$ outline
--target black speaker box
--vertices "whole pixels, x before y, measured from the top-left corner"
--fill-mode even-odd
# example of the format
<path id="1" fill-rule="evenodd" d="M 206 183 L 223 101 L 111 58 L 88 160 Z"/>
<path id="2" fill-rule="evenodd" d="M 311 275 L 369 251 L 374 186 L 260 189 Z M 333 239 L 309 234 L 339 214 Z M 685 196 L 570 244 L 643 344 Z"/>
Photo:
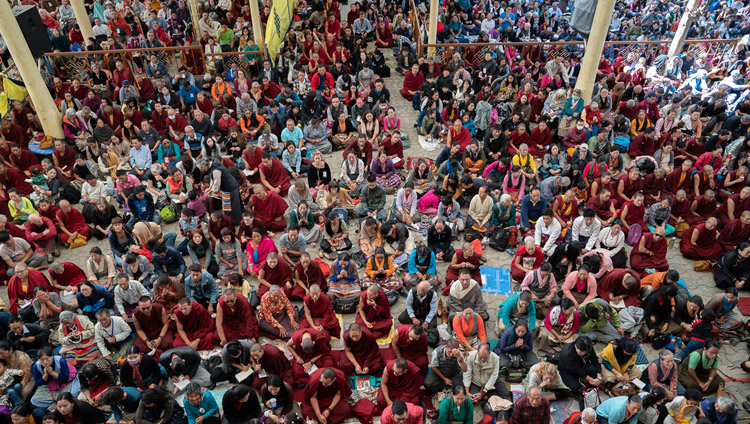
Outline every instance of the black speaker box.
<path id="1" fill-rule="evenodd" d="M 43 23 L 40 17 L 37 7 L 29 5 L 27 6 L 19 6 L 13 7 L 12 11 L 15 16 L 26 41 L 34 57 L 38 58 L 52 50 L 52 45 L 48 35 L 47 28 Z"/>

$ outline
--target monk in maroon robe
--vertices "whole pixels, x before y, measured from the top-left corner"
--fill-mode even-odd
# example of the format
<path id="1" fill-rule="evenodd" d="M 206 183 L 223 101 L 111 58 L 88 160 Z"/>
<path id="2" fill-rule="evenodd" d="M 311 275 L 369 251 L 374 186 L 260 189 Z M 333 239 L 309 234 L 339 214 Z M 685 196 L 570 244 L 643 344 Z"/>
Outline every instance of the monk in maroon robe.
<path id="1" fill-rule="evenodd" d="M 2 125 L 2 129 L 0 132 L 4 138 L 8 141 L 12 143 L 17 143 L 25 148 L 28 147 L 30 136 L 25 132 L 21 126 L 13 123 L 7 120 L 7 124 Z"/>
<path id="2" fill-rule="evenodd" d="M 642 182 L 640 178 L 638 168 L 631 168 L 627 174 L 620 177 L 617 184 L 617 195 L 615 201 L 616 208 L 621 208 L 625 202 L 632 200 L 633 196 L 642 189 Z"/>
<path id="3" fill-rule="evenodd" d="M 77 154 L 75 150 L 71 147 L 62 142 L 59 143 L 55 143 L 55 148 L 52 155 L 54 164 L 57 168 L 68 174 L 72 173 L 75 163 L 75 159 Z"/>
<path id="4" fill-rule="evenodd" d="M 389 335 L 393 326 L 393 321 L 390 310 L 390 305 L 384 291 L 379 289 L 378 285 L 372 285 L 360 295 L 359 308 L 355 320 L 361 327 L 369 330 L 373 335 L 377 339 L 385 337 Z"/>
<path id="5" fill-rule="evenodd" d="M 717 186 L 716 179 L 711 166 L 707 165 L 704 169 L 699 171 L 693 175 L 692 182 L 688 195 L 690 197 L 698 197 L 702 193 L 706 193 L 707 190 L 715 190 Z"/>
<path id="6" fill-rule="evenodd" d="M 218 307 L 216 310 L 216 323 L 217 333 L 221 347 L 231 340 L 241 340 L 245 339 L 255 341 L 259 336 L 258 322 L 254 311 L 252 307 L 245 296 L 238 295 L 234 289 L 228 288 L 225 289 L 222 297 L 218 299 Z"/>
<path id="7" fill-rule="evenodd" d="M 644 178 L 642 190 L 645 197 L 645 204 L 650 205 L 659 201 L 665 196 L 665 173 L 663 169 L 657 168 L 654 172 L 649 174 Z"/>
<path id="8" fill-rule="evenodd" d="M 567 190 L 564 195 L 557 195 L 554 200 L 551 207 L 554 216 L 560 223 L 563 229 L 571 227 L 574 220 L 579 216 L 578 203 L 576 199 L 575 192 L 572 190 Z"/>
<path id="9" fill-rule="evenodd" d="M 398 399 L 415 404 L 419 404 L 420 400 L 420 388 L 424 381 L 424 377 L 421 375 L 420 370 L 414 363 L 403 358 L 395 359 L 387 362 L 381 378 L 381 385 L 378 391 L 377 404 L 380 413 L 391 401 Z"/>
<path id="10" fill-rule="evenodd" d="M 603 223 L 610 220 L 615 214 L 614 205 L 611 196 L 612 192 L 605 188 L 601 188 L 598 195 L 590 198 L 587 203 L 587 207 L 593 209 L 598 219 Z"/>
<path id="11" fill-rule="evenodd" d="M 692 167 L 692 162 L 685 161 L 680 167 L 673 170 L 667 177 L 665 185 L 665 192 L 674 195 L 680 189 L 688 191 L 690 188 L 690 184 L 692 181 L 690 174 Z"/>
<path id="12" fill-rule="evenodd" d="M 262 160 L 263 150 L 252 144 L 247 144 L 246 149 L 242 153 L 242 158 L 245 163 L 245 171 L 254 171 L 252 175 L 246 175 L 246 177 L 251 184 L 257 184 L 261 182 L 258 170 Z"/>
<path id="13" fill-rule="evenodd" d="M 638 245 L 633 248 L 630 255 L 630 264 L 632 269 L 642 274 L 647 268 L 655 269 L 658 271 L 669 271 L 669 265 L 666 256 L 668 245 L 662 228 L 656 228 L 653 233 L 647 233 L 643 234 Z"/>
<path id="14" fill-rule="evenodd" d="M 258 392 L 266 382 L 269 375 L 277 375 L 281 377 L 283 381 L 293 387 L 293 379 L 292 368 L 289 361 L 282 350 L 271 344 L 263 344 L 255 343 L 251 346 L 250 353 L 254 372 L 251 378 L 253 379 L 252 385 Z M 259 377 L 262 370 L 266 374 L 262 377 Z"/>
<path id="15" fill-rule="evenodd" d="M 66 290 L 72 287 L 76 292 L 78 287 L 83 282 L 88 280 L 83 270 L 75 264 L 71 262 L 61 262 L 58 269 L 54 264 L 48 271 L 50 280 L 53 287 L 58 290 Z"/>
<path id="16" fill-rule="evenodd" d="M 87 225 L 83 216 L 77 209 L 73 208 L 67 200 L 62 200 L 60 203 L 60 209 L 56 215 L 58 225 L 60 229 L 59 233 L 59 237 L 61 244 L 65 245 L 72 235 L 81 234 L 87 241 L 91 234 L 91 228 Z"/>
<path id="17" fill-rule="evenodd" d="M 313 328 L 324 333 L 330 342 L 331 337 L 341 338 L 341 328 L 340 323 L 332 307 L 329 297 L 316 285 L 310 286 L 308 294 L 304 298 L 304 315 L 300 321 L 300 328 Z"/>
<path id="18" fill-rule="evenodd" d="M 718 241 L 724 252 L 734 250 L 741 242 L 750 242 L 750 211 L 743 211 L 739 218 L 726 224 L 722 229 L 718 237 Z"/>
<path id="19" fill-rule="evenodd" d="M 53 291 L 45 275 L 41 272 L 27 267 L 27 273 L 21 278 L 18 273 L 11 277 L 7 288 L 7 292 L 9 303 L 9 312 L 14 315 L 18 315 L 19 305 L 19 301 L 30 302 L 34 300 L 34 289 L 37 287 L 42 287 L 49 291 Z"/>
<path id="20" fill-rule="evenodd" d="M 143 297 L 138 301 L 138 306 L 133 314 L 133 322 L 135 329 L 136 335 L 133 346 L 137 346 L 142 353 L 147 354 L 155 348 L 155 352 L 152 356 L 157 361 L 162 353 L 171 348 L 174 340 L 174 334 L 173 330 L 170 326 L 170 321 L 167 310 L 160 303 L 154 303 L 149 297 Z"/>
<path id="21" fill-rule="evenodd" d="M 695 198 L 691 204 L 690 209 L 690 213 L 685 216 L 685 220 L 689 225 L 693 226 L 706 221 L 708 218 L 716 216 L 717 207 L 716 203 L 715 194 L 712 190 L 708 190 L 702 195 Z"/>
<path id="22" fill-rule="evenodd" d="M 606 171 L 602 176 L 594 180 L 589 187 L 589 199 L 598 196 L 599 192 L 604 188 L 608 189 L 610 193 L 616 192 L 613 184 L 611 175 Z"/>
<path id="23" fill-rule="evenodd" d="M 330 367 L 317 370 L 310 375 L 308 384 L 305 389 L 305 400 L 302 404 L 301 412 L 303 416 L 312 418 L 320 422 L 322 417 L 330 424 L 338 424 L 349 418 L 356 418 L 362 423 L 371 423 L 375 408 L 371 401 L 360 399 L 353 408 L 346 400 L 351 396 L 352 390 L 345 375 L 342 371 Z"/>
<path id="24" fill-rule="evenodd" d="M 11 188 L 16 188 L 22 196 L 28 196 L 33 190 L 32 186 L 26 181 L 26 175 L 21 171 L 15 168 L 9 167 L 4 162 L 0 162 L 0 212 L 10 217 L 10 214 L 8 206 L 9 198 L 6 191 Z"/>
<path id="25" fill-rule="evenodd" d="M 314 365 L 318 368 L 323 368 L 336 366 L 331 351 L 331 347 L 325 335 L 321 332 L 311 328 L 296 330 L 287 342 L 287 350 L 292 354 L 293 358 L 291 362 L 294 376 L 294 381 L 296 385 L 307 384 L 308 380 L 308 370 Z"/>
<path id="26" fill-rule="evenodd" d="M 40 247 L 48 254 L 55 254 L 57 247 L 57 236 L 58 234 L 57 227 L 51 219 L 37 214 L 30 214 L 28 220 L 25 224 L 22 237 L 30 243 L 36 244 Z M 17 228 L 16 225 L 10 224 Z"/>
<path id="27" fill-rule="evenodd" d="M 682 254 L 686 259 L 703 260 L 716 260 L 723 251 L 723 250 L 717 239 L 717 229 L 718 219 L 711 217 L 705 223 L 701 223 L 693 226 L 682 234 L 680 246 L 680 250 Z"/>
<path id="28" fill-rule="evenodd" d="M 267 257 L 266 261 L 262 261 L 258 275 L 259 282 L 258 297 L 261 298 L 274 285 L 279 286 L 284 292 L 288 299 L 302 300 L 307 293 L 293 280 L 290 266 L 284 261 L 280 261 L 276 252 L 270 252 Z"/>
<path id="29" fill-rule="evenodd" d="M 290 182 L 290 177 L 287 173 L 282 163 L 278 159 L 272 158 L 266 153 L 264 152 L 262 162 L 259 167 L 261 183 L 270 191 L 274 191 L 281 196 L 286 196 L 291 185 Z"/>
<path id="30" fill-rule="evenodd" d="M 481 264 L 479 260 L 480 255 L 475 253 L 473 247 L 470 243 L 464 243 L 463 249 L 458 249 L 452 259 L 446 273 L 446 287 L 443 294 L 447 296 L 452 282 L 458 280 L 460 270 L 467 267 L 471 272 L 471 278 L 481 284 L 481 274 L 479 269 Z"/>
<path id="31" fill-rule="evenodd" d="M 11 148 L 12 153 L 10 157 L 11 164 L 18 169 L 30 176 L 29 169 L 35 166 L 41 169 L 41 165 L 39 160 L 36 155 L 27 149 L 23 149 L 18 145 L 12 143 Z"/>
<path id="32" fill-rule="evenodd" d="M 677 194 L 674 196 L 674 200 L 672 204 L 670 215 L 669 224 L 674 226 L 679 222 L 684 222 L 686 217 L 689 213 L 691 203 L 688 201 L 684 190 L 679 190 Z"/>
<path id="33" fill-rule="evenodd" d="M 394 360 L 400 357 L 408 360 L 416 365 L 420 370 L 421 376 L 426 376 L 429 364 L 427 352 L 428 348 L 426 334 L 424 334 L 423 329 L 421 325 L 398 325 L 389 350 L 384 353 L 384 360 L 389 361 Z"/>
<path id="34" fill-rule="evenodd" d="M 399 93 L 406 99 L 412 101 L 415 93 L 424 82 L 425 79 L 423 74 L 419 70 L 419 64 L 413 64 L 411 70 L 405 74 L 402 88 Z"/>
<path id="35" fill-rule="evenodd" d="M 640 193 L 636 193 L 632 200 L 625 202 L 620 213 L 620 219 L 623 224 L 622 229 L 625 234 L 627 234 L 633 225 L 640 225 L 642 231 L 647 229 L 644 223 L 645 210 L 644 201 L 644 196 Z"/>
<path id="36" fill-rule="evenodd" d="M 254 212 L 254 221 L 262 223 L 267 230 L 277 232 L 282 231 L 286 228 L 287 224 L 283 216 L 288 206 L 285 200 L 280 197 L 276 192 L 263 190 L 258 184 L 254 189 L 254 194 L 251 196 L 246 209 Z"/>
<path id="37" fill-rule="evenodd" d="M 632 306 L 641 307 L 642 302 L 639 297 L 640 285 L 640 280 L 637 274 L 631 270 L 618 268 L 614 269 L 603 276 L 597 283 L 597 296 L 606 301 L 617 303 L 620 298 L 624 301 L 626 306 Z"/>
<path id="38" fill-rule="evenodd" d="M 190 346 L 197 350 L 212 350 L 218 341 L 215 325 L 214 321 L 203 306 L 198 303 L 183 297 L 179 301 L 178 306 L 174 311 L 176 325 L 178 335 L 174 338 L 173 347 Z"/>
<path id="39" fill-rule="evenodd" d="M 725 200 L 720 205 L 716 211 L 716 217 L 719 219 L 721 227 L 738 218 L 743 211 L 750 210 L 750 187 L 743 187 L 739 193 L 731 195 Z"/>
<path id="40" fill-rule="evenodd" d="M 354 375 L 377 375 L 382 372 L 385 363 L 381 354 L 375 338 L 369 330 L 362 328 L 358 323 L 352 323 L 344 334 L 343 338 L 344 344 L 344 351 L 340 356 L 339 363 L 339 367 L 347 376 Z"/>
<path id="41" fill-rule="evenodd" d="M 318 263 L 310 259 L 308 255 L 303 255 L 298 263 L 294 267 L 295 279 L 309 289 L 313 285 L 317 285 L 322 292 L 327 292 L 328 287 L 326 277 L 323 272 Z"/>
<path id="42" fill-rule="evenodd" d="M 544 262 L 544 254 L 540 248 L 532 243 L 531 242 L 529 247 L 524 244 L 519 246 L 511 263 L 511 275 L 512 279 L 520 284 L 523 280 L 528 271 L 539 268 Z"/>

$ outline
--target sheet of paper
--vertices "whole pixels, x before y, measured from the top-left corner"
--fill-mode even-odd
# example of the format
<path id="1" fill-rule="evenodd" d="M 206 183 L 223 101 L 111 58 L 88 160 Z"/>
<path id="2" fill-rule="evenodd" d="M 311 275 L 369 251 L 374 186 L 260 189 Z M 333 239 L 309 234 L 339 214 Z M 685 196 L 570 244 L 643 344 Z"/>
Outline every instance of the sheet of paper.
<path id="1" fill-rule="evenodd" d="M 312 364 L 312 365 L 309 371 L 308 370 L 308 375 L 310 375 L 318 369 L 318 367 L 314 364 Z"/>
<path id="2" fill-rule="evenodd" d="M 401 162 L 401 158 L 397 157 L 392 159 L 392 162 L 394 165 L 399 163 Z"/>
<path id="3" fill-rule="evenodd" d="M 262 370 L 257 374 L 258 378 L 267 378 L 268 376 L 268 375 L 264 369 L 260 369 Z"/>
<path id="4" fill-rule="evenodd" d="M 253 374 L 253 372 L 252 368 L 245 371 L 243 371 L 236 374 L 235 377 L 238 382 L 242 382 Z"/>
<path id="5" fill-rule="evenodd" d="M 632 381 L 632 382 L 639 390 L 643 389 L 646 385 L 645 383 L 640 380 L 640 379 L 637 378 Z"/>
<path id="6" fill-rule="evenodd" d="M 626 308 L 625 302 L 622 298 L 618 303 L 610 302 L 610 305 L 615 309 L 620 310 Z"/>
<path id="7" fill-rule="evenodd" d="M 185 389 L 186 387 L 190 382 L 188 379 L 180 379 L 178 382 L 174 383 L 177 388 L 181 391 Z"/>

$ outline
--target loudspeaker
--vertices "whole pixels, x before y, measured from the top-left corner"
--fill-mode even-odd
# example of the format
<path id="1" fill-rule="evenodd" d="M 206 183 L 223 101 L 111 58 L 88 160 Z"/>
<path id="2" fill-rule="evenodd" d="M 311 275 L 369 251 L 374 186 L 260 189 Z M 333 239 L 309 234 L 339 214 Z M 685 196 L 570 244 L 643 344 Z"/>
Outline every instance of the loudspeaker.
<path id="1" fill-rule="evenodd" d="M 17 6 L 12 9 L 13 13 L 16 18 L 21 30 L 33 56 L 38 58 L 52 50 L 52 45 L 48 35 L 47 28 L 43 23 L 40 17 L 37 7 L 29 5 L 27 6 Z"/>

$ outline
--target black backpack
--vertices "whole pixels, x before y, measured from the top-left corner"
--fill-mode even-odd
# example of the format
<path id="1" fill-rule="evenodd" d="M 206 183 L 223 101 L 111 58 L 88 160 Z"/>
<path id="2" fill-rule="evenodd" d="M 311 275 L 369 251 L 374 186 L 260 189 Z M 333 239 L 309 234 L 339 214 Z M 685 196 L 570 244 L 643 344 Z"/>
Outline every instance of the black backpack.
<path id="1" fill-rule="evenodd" d="M 332 302 L 332 306 L 335 312 L 339 314 L 348 314 L 355 313 L 358 307 L 359 301 L 359 296 L 354 298 L 337 298 Z"/>
<path id="2" fill-rule="evenodd" d="M 489 246 L 494 249 L 502 252 L 506 250 L 508 246 L 508 242 L 510 234 L 508 230 L 502 227 L 496 227 L 493 232 L 489 239 Z"/>
<path id="3" fill-rule="evenodd" d="M 80 202 L 81 198 L 81 194 L 80 190 L 76 190 L 76 188 L 70 184 L 66 183 L 61 185 L 61 197 L 66 200 L 67 200 L 72 204 L 76 204 Z"/>

